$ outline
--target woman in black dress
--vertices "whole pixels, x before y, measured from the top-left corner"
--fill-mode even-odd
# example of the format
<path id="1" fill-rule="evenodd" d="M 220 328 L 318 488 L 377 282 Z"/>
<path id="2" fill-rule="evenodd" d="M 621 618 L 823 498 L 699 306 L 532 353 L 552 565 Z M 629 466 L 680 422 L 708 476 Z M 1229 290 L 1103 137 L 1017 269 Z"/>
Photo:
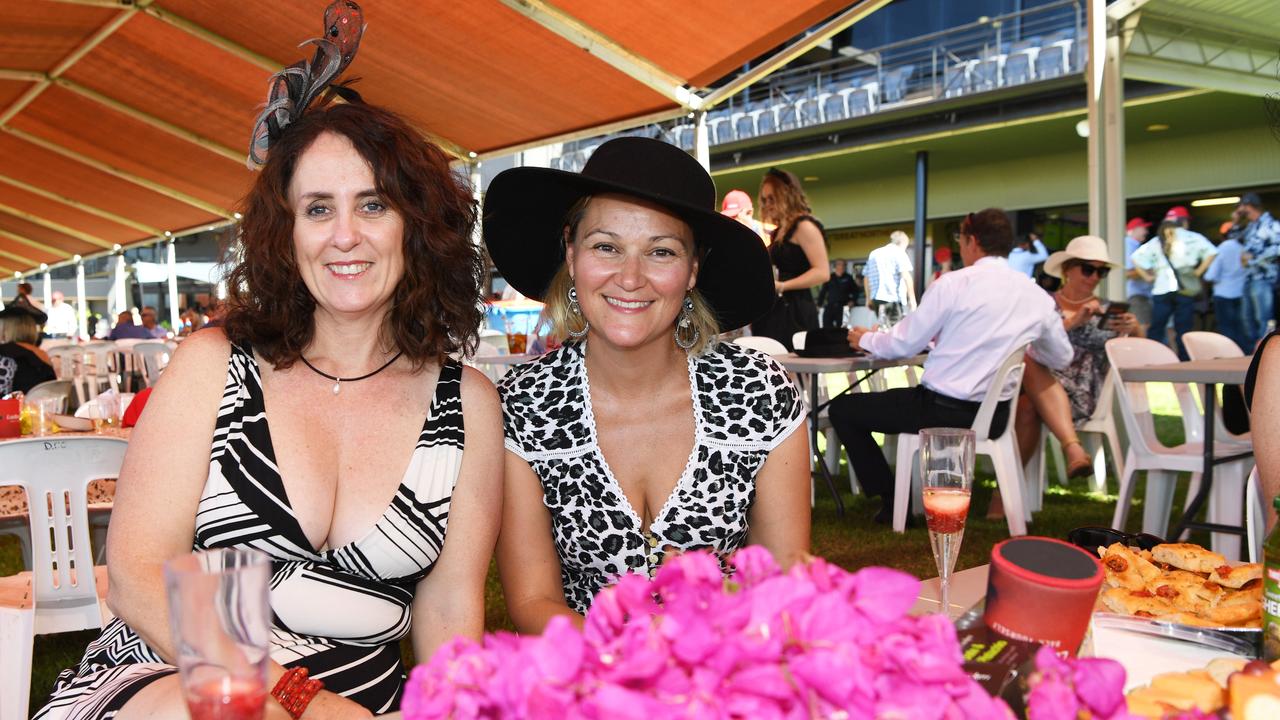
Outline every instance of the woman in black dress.
<path id="1" fill-rule="evenodd" d="M 827 282 L 830 277 L 826 237 L 822 224 L 814 217 L 798 178 L 789 171 L 772 168 L 765 174 L 759 193 L 759 201 L 764 221 L 775 226 L 769 251 L 775 271 L 775 288 L 778 298 L 770 312 L 751 326 L 753 335 L 775 338 L 791 351 L 793 333 L 818 329 L 817 309 L 811 290 Z"/>
<path id="2" fill-rule="evenodd" d="M 40 330 L 36 313 L 27 306 L 15 302 L 8 305 L 0 313 L 0 396 L 13 392 L 28 392 L 34 386 L 46 381 L 55 379 L 55 373 L 47 354 L 37 346 Z"/>

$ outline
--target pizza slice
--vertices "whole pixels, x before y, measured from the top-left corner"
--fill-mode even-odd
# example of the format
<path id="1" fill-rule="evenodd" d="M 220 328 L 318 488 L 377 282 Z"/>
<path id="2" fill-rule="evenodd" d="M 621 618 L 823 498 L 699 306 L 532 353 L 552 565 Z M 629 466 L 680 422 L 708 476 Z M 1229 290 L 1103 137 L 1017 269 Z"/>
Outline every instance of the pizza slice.
<path id="1" fill-rule="evenodd" d="M 1263 567 L 1261 563 L 1251 563 L 1232 567 L 1233 566 L 1224 565 L 1217 568 L 1208 576 L 1210 581 L 1227 588 L 1239 589 L 1251 581 L 1262 578 Z"/>
<path id="2" fill-rule="evenodd" d="M 1221 554 L 1215 553 L 1200 546 L 1188 543 L 1158 544 L 1152 551 L 1153 557 L 1156 561 L 1166 563 L 1176 568 L 1194 572 L 1200 572 L 1208 575 L 1218 568 L 1226 565 L 1226 560 Z"/>
<path id="3" fill-rule="evenodd" d="M 1104 605 L 1110 610 L 1117 613 L 1152 618 L 1178 612 L 1170 600 L 1156 595 L 1144 589 L 1136 590 L 1120 587 L 1116 587 L 1102 593 L 1101 598 Z"/>
<path id="4" fill-rule="evenodd" d="M 1124 545 L 1117 542 L 1104 549 L 1099 550 L 1107 584 L 1112 587 L 1120 587 L 1132 590 L 1139 590 L 1147 588 L 1148 584 L 1160 576 L 1159 569 Z"/>

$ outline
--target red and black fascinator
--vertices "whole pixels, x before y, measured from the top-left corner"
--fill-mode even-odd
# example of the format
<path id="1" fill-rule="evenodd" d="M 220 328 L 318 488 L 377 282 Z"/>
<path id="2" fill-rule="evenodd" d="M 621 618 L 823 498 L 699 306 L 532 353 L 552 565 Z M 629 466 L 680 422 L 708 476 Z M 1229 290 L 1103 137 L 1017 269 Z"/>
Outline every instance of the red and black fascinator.
<path id="1" fill-rule="evenodd" d="M 360 96 L 347 85 L 354 80 L 341 84 L 333 84 L 355 57 L 365 25 L 361 7 L 352 0 L 335 0 L 324 11 L 324 37 L 309 39 L 298 46 L 315 45 L 316 49 L 311 60 L 302 60 L 285 68 L 270 78 L 268 101 L 255 121 L 246 165 L 253 170 L 265 164 L 270 144 L 319 97 L 318 107 L 324 107 L 335 95 L 349 102 L 360 102 Z"/>

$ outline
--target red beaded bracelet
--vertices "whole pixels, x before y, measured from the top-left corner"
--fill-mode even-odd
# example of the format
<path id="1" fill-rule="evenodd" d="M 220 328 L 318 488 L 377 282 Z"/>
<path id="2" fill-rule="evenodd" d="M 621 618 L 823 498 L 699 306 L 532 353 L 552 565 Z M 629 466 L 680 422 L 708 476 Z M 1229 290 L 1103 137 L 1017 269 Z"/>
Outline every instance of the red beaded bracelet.
<path id="1" fill-rule="evenodd" d="M 285 671 L 276 684 L 271 694 L 289 714 L 295 720 L 300 718 L 308 705 L 315 696 L 323 687 L 323 683 L 318 680 L 308 678 L 308 670 L 304 667 L 294 667 Z"/>

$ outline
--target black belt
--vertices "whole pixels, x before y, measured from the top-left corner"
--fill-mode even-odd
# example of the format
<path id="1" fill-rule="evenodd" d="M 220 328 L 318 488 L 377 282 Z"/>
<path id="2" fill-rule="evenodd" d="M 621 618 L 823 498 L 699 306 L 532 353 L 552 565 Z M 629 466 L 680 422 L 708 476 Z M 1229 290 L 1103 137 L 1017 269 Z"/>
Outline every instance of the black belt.
<path id="1" fill-rule="evenodd" d="M 962 400 L 933 391 L 921 384 L 920 389 L 926 400 L 938 407 L 957 410 L 970 411 L 977 411 L 981 405 L 981 401 L 976 401 Z"/>

